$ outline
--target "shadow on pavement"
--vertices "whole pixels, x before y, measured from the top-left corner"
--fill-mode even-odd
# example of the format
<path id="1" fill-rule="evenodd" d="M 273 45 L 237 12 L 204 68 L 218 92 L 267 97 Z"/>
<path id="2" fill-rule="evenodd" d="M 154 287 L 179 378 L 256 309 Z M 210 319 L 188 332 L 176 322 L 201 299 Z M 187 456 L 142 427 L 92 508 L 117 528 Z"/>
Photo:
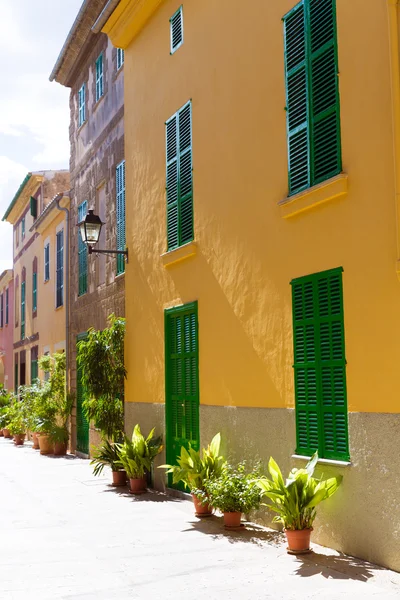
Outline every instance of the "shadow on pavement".
<path id="1" fill-rule="evenodd" d="M 316 552 L 296 557 L 300 564 L 294 573 L 302 577 L 311 577 L 317 575 L 321 575 L 326 578 L 349 580 L 349 579 L 364 582 L 373 577 L 377 570 L 385 570 L 381 567 L 363 562 L 353 557 L 341 554 L 339 556 L 327 555 Z"/>
<path id="2" fill-rule="evenodd" d="M 211 516 L 213 517 L 196 520 L 190 523 L 191 527 L 184 532 L 199 531 L 207 535 L 211 535 L 215 539 L 225 538 L 230 543 L 251 543 L 260 546 L 271 545 L 277 548 L 283 547 L 285 543 L 285 535 L 279 532 L 272 530 L 267 530 L 253 523 L 245 523 L 245 527 L 237 531 L 233 531 L 225 529 L 223 523 L 223 517 Z"/>
<path id="3" fill-rule="evenodd" d="M 164 502 L 175 503 L 181 501 L 179 498 L 175 498 L 161 492 L 154 490 L 149 490 L 142 494 L 133 494 L 129 492 L 127 486 L 113 486 L 109 484 L 101 491 L 104 493 L 112 493 L 116 494 L 120 496 L 130 498 L 134 502 Z"/>

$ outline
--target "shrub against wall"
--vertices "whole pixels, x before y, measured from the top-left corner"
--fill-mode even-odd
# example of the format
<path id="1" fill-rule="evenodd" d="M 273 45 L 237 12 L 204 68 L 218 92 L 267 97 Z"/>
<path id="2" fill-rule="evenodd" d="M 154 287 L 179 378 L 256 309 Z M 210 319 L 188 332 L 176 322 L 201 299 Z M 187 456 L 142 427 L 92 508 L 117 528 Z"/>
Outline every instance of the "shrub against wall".
<path id="1" fill-rule="evenodd" d="M 85 396 L 83 407 L 88 420 L 93 420 L 95 427 L 99 429 L 103 437 L 115 440 L 123 437 L 124 421 L 123 403 L 124 399 L 124 380 L 126 376 L 126 371 L 124 363 L 124 353 L 125 319 L 111 314 L 108 318 L 109 326 L 103 330 L 96 330 L 90 327 L 86 338 L 78 342 L 77 361 L 82 373 L 82 383 L 85 389 Z"/>

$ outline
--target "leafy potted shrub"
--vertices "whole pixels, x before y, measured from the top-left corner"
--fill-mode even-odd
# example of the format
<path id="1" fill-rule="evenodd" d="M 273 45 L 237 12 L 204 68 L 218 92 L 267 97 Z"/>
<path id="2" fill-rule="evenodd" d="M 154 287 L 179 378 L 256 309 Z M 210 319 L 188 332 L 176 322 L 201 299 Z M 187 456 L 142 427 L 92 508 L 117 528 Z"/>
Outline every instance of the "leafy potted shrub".
<path id="1" fill-rule="evenodd" d="M 194 492 L 198 490 L 204 491 L 204 486 L 206 481 L 220 476 L 227 462 L 220 453 L 221 434 L 219 433 L 214 436 L 211 442 L 207 447 L 202 449 L 202 453 L 193 449 L 190 444 L 188 450 L 182 446 L 180 455 L 177 459 L 177 465 L 163 465 L 158 468 L 167 469 L 166 474 L 172 474 L 172 481 L 174 485 L 182 482 L 192 495 L 196 516 L 201 517 L 210 516 L 212 513 L 212 507 L 207 500 L 207 496 L 203 494 L 200 496 Z"/>
<path id="2" fill-rule="evenodd" d="M 162 437 L 154 438 L 154 427 L 150 432 L 146 439 L 142 434 L 138 423 L 134 429 L 131 441 L 126 437 L 124 443 L 117 445 L 120 458 L 117 464 L 125 470 L 130 482 L 130 489 L 131 493 L 143 493 L 146 488 L 146 483 L 145 476 L 146 472 L 150 472 L 152 464 L 156 455 L 162 451 Z"/>
<path id="3" fill-rule="evenodd" d="M 263 477 L 256 482 L 262 492 L 272 503 L 268 506 L 278 514 L 273 521 L 282 524 L 288 541 L 288 552 L 293 553 L 302 553 L 310 551 L 310 539 L 313 523 L 316 516 L 316 506 L 321 502 L 334 494 L 342 481 L 342 476 L 333 477 L 325 480 L 312 477 L 318 460 L 317 451 L 303 469 L 292 469 L 287 480 L 283 479 L 281 470 L 271 456 L 268 467 L 271 478 Z"/>
<path id="4" fill-rule="evenodd" d="M 259 507 L 262 494 L 260 489 L 255 482 L 260 476 L 259 466 L 254 467 L 251 472 L 246 472 L 246 465 L 244 461 L 235 468 L 230 465 L 224 467 L 220 476 L 216 478 L 209 479 L 204 481 L 204 490 L 194 490 L 194 493 L 202 499 L 207 498 L 211 505 L 215 508 L 219 509 L 224 515 L 224 524 L 226 528 L 237 528 L 241 526 L 241 521 L 242 513 L 246 513 L 255 508 Z"/>
<path id="5" fill-rule="evenodd" d="M 109 326 L 103 330 L 88 329 L 86 338 L 78 343 L 77 361 L 82 373 L 82 382 L 86 391 L 83 406 L 86 417 L 89 422 L 93 421 L 95 427 L 100 431 L 103 438 L 119 442 L 124 439 L 124 382 L 126 375 L 126 371 L 124 363 L 124 351 L 125 319 L 111 314 L 108 318 Z"/>
<path id="6" fill-rule="evenodd" d="M 26 430 L 26 422 L 25 409 L 22 402 L 16 399 L 11 404 L 9 413 L 10 419 L 9 426 L 9 430 L 14 439 L 15 445 L 23 445 L 25 440 Z"/>
<path id="7" fill-rule="evenodd" d="M 39 420 L 36 411 L 36 402 L 37 398 L 40 393 L 41 382 L 38 378 L 36 382 L 29 386 L 19 386 L 19 392 L 24 404 L 26 415 L 26 420 L 27 430 L 31 432 L 33 444 L 32 448 L 36 450 L 39 449 L 39 441 L 37 432 L 39 424 Z"/>
<path id="8" fill-rule="evenodd" d="M 10 410 L 10 406 L 14 396 L 13 394 L 8 392 L 1 386 L 0 391 L 0 428 L 2 432 L 4 437 L 9 438 L 12 436 L 8 428 L 8 425 L 11 419 Z"/>
<path id="9" fill-rule="evenodd" d="M 95 476 L 99 476 L 102 472 L 105 466 L 109 466 L 112 470 L 113 486 L 122 486 L 126 485 L 127 475 L 125 470 L 120 468 L 120 454 L 118 446 L 113 442 L 106 440 L 105 439 L 99 447 L 98 447 L 90 464 L 94 467 L 93 472 Z"/>

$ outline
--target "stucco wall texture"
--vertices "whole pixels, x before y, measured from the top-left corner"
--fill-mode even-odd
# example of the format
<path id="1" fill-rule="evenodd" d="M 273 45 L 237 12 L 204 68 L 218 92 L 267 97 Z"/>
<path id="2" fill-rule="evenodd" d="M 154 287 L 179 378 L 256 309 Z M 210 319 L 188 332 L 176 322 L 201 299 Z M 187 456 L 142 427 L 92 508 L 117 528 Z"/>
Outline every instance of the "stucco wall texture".
<path id="1" fill-rule="evenodd" d="M 396 216 L 388 17 L 387 3 L 361 0 L 337 0 L 338 51 L 343 171 L 348 174 L 348 194 L 285 220 L 278 204 L 288 194 L 283 32 L 281 17 L 296 4 L 291 0 L 254 0 L 251 11 L 244 11 L 237 1 L 184 1 L 184 44 L 171 56 L 169 50 L 169 19 L 179 5 L 165 0 L 125 52 L 125 148 L 127 167 L 127 242 L 130 260 L 126 270 L 127 366 L 126 415 L 128 428 L 138 420 L 163 429 L 164 377 L 164 308 L 198 300 L 201 436 L 204 444 L 222 427 L 228 452 L 240 457 L 273 456 L 286 468 L 295 449 L 292 316 L 290 282 L 293 278 L 342 266 L 351 466 L 343 469 L 344 484 L 337 496 L 321 509 L 315 533 L 317 541 L 400 570 L 400 556 L 398 552 L 400 511 L 396 498 L 400 464 L 392 442 L 399 435 L 400 353 L 400 285 L 396 272 Z M 191 98 L 192 102 L 193 138 L 195 256 L 165 267 L 161 256 L 166 250 L 165 156 L 165 121 Z M 367 527 L 374 533 L 368 541 Z"/>

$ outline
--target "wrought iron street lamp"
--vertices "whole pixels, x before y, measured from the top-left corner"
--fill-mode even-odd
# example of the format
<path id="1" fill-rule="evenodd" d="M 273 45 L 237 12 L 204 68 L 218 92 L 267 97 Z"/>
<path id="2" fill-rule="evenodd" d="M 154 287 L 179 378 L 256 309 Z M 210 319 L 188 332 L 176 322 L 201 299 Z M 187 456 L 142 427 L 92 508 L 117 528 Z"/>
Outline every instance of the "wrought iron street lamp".
<path id="1" fill-rule="evenodd" d="M 128 250 L 103 250 L 95 248 L 94 247 L 99 241 L 101 230 L 104 224 L 101 220 L 99 216 L 94 214 L 94 210 L 90 209 L 84 219 L 77 224 L 79 228 L 82 241 L 87 245 L 89 254 L 98 254 L 121 255 L 125 256 L 125 261 L 128 262 Z"/>

